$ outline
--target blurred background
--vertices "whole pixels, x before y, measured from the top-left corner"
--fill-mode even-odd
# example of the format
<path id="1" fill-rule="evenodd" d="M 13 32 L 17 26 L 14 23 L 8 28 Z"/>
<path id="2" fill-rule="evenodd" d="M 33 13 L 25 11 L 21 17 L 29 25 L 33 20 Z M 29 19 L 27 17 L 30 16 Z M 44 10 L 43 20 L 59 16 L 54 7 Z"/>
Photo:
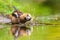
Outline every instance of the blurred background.
<path id="1" fill-rule="evenodd" d="M 5 13 L 5 14 L 11 14 L 14 10 L 12 6 L 15 6 L 17 9 L 20 10 L 21 12 L 24 12 L 24 13 L 30 13 L 33 16 L 37 17 L 37 19 L 39 22 L 46 22 L 47 23 L 48 22 L 48 23 L 53 23 L 54 24 L 55 23 L 55 24 L 59 24 L 59 25 L 42 25 L 42 26 L 36 26 L 36 27 L 34 27 L 34 30 L 32 34 L 30 37 L 21 37 L 21 38 L 18 38 L 18 40 L 60 40 L 60 16 L 58 16 L 59 18 L 58 20 L 51 20 L 49 19 L 50 17 L 52 18 L 52 17 L 55 18 L 55 16 L 54 15 L 60 15 L 60 0 L 0 0 L 0 11 L 1 13 Z M 9 25 L 4 25 L 4 26 L 7 26 L 5 28 L 2 29 L 0 29 L 0 40 L 12 40 L 13 38 L 12 35 L 9 33 L 10 32 L 10 26 Z M 45 19 L 42 19 L 42 20 L 38 18 L 45 18 Z M 43 17 L 40 17 L 40 16 L 43 16 Z M 50 16 L 51 15 L 51 16 Z M 49 20 L 48 19 L 49 19 Z"/>
<path id="2" fill-rule="evenodd" d="M 11 13 L 13 10 L 12 6 L 16 6 L 16 9 L 17 7 L 20 11 L 24 12 L 28 12 L 32 14 L 33 15 L 39 16 L 43 15 L 46 16 L 47 15 L 60 13 L 60 0 L 0 0 L 0 12 Z"/>

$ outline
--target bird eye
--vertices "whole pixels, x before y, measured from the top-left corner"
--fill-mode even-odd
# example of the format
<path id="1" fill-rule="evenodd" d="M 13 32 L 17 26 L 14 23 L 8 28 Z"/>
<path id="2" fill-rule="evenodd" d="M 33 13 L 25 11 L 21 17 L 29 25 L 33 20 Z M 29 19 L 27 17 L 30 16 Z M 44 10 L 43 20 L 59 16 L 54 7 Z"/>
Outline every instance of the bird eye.
<path id="1" fill-rule="evenodd" d="M 26 20 L 30 20 L 32 18 L 30 16 L 26 16 Z"/>

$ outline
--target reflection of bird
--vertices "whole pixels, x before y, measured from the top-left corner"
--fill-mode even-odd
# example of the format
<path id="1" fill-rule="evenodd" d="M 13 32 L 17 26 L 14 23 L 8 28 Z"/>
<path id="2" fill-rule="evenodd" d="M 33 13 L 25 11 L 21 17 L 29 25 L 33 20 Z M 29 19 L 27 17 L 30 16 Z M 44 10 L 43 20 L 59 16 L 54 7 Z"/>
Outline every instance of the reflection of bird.
<path id="1" fill-rule="evenodd" d="M 11 30 L 12 33 L 15 38 L 18 38 L 20 35 L 20 37 L 26 35 L 24 36 L 29 36 L 31 33 L 31 29 L 27 27 L 24 25 L 24 26 L 12 25 Z"/>

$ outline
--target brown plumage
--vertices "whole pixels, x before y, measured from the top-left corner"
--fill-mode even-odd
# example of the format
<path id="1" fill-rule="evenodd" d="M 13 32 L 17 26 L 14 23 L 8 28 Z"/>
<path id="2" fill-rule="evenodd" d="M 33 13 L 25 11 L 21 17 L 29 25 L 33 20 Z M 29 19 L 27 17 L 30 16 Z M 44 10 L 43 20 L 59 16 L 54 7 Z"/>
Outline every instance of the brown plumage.
<path id="1" fill-rule="evenodd" d="M 16 18 L 10 14 L 8 15 L 7 15 L 10 20 L 11 18 L 11 23 L 15 24 L 19 23 L 18 20 L 18 18 Z"/>
<path id="2" fill-rule="evenodd" d="M 20 22 L 23 23 L 24 23 L 31 20 L 31 16 L 30 14 L 24 14 L 20 16 Z M 29 18 L 25 18 L 29 16 L 30 18 L 28 19 Z"/>
<path id="3" fill-rule="evenodd" d="M 12 22 L 12 23 L 16 24 L 17 23 L 23 23 L 23 24 L 27 22 L 28 21 L 30 21 L 32 17 L 31 16 L 30 14 L 24 14 L 20 15 L 17 19 L 16 17 L 12 15 L 8 15 Z M 30 18 L 25 18 L 28 17 Z"/>
<path id="4" fill-rule="evenodd" d="M 29 30 L 30 32 L 30 28 L 28 28 L 24 25 L 22 28 L 22 26 L 18 26 L 19 23 L 19 25 L 23 24 L 27 23 L 26 22 L 31 20 L 31 15 L 29 14 L 25 14 L 18 12 L 14 11 L 11 15 L 8 15 L 11 20 L 12 24 L 11 27 L 11 31 L 13 35 L 15 38 L 19 36 L 20 34 L 20 36 L 25 35 L 29 35 L 27 31 Z M 17 25 L 16 26 L 16 24 L 17 24 Z"/>

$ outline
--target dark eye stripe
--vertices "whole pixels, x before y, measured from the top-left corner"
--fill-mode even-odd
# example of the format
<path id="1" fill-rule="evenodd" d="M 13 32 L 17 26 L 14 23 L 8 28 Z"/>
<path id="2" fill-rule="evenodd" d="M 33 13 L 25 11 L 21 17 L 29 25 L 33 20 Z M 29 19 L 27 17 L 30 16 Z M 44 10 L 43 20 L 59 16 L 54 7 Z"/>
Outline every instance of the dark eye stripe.
<path id="1" fill-rule="evenodd" d="M 11 15 L 14 16 L 16 18 L 18 17 L 14 14 Z"/>

